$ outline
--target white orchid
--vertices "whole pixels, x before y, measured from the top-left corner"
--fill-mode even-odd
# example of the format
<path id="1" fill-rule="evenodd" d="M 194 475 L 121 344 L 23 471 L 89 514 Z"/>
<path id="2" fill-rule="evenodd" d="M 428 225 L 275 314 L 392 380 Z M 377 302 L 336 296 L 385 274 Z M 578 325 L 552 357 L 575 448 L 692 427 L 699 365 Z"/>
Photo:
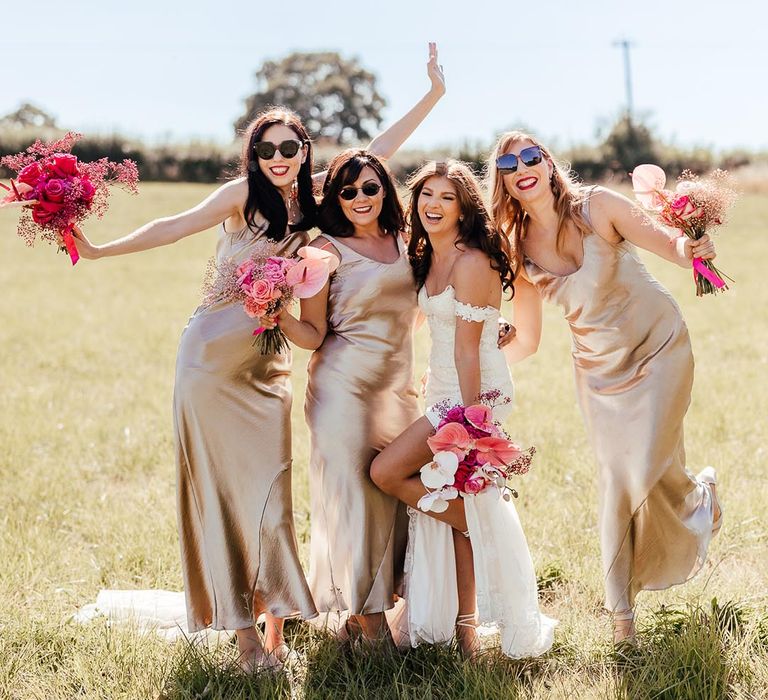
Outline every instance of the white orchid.
<path id="1" fill-rule="evenodd" d="M 448 507 L 448 501 L 452 500 L 458 497 L 458 490 L 450 485 L 437 491 L 433 491 L 426 494 L 420 498 L 417 504 L 419 509 L 425 512 L 431 511 L 437 513 L 444 512 Z"/>
<path id="2" fill-rule="evenodd" d="M 433 461 L 423 466 L 420 470 L 420 477 L 422 482 L 427 488 L 434 489 L 438 489 L 453 484 L 459 463 L 459 459 L 457 455 L 452 452 L 444 451 L 435 454 Z"/>

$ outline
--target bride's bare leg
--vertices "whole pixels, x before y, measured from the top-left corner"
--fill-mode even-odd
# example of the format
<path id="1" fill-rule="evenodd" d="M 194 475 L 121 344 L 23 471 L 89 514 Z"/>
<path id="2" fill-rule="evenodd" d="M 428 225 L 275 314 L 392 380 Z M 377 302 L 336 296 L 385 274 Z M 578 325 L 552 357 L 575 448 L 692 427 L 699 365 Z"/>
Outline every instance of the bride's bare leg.
<path id="1" fill-rule="evenodd" d="M 456 636 L 462 655 L 466 658 L 470 658 L 478 652 L 478 640 L 476 630 L 477 621 L 476 616 L 476 590 L 473 563 L 473 554 L 470 540 L 460 532 L 454 530 L 453 534 L 458 588 L 458 610 L 456 630 Z"/>
<path id="2" fill-rule="evenodd" d="M 433 455 L 426 442 L 428 437 L 433 434 L 434 428 L 426 417 L 421 417 L 399 436 L 374 459 L 370 474 L 373 481 L 381 490 L 416 508 L 418 500 L 428 492 L 422 483 L 418 474 L 421 467 L 432 460 Z M 449 525 L 460 532 L 466 532 L 467 526 L 462 499 L 458 498 L 449 502 L 449 508 L 441 513 L 428 512 L 429 515 Z"/>

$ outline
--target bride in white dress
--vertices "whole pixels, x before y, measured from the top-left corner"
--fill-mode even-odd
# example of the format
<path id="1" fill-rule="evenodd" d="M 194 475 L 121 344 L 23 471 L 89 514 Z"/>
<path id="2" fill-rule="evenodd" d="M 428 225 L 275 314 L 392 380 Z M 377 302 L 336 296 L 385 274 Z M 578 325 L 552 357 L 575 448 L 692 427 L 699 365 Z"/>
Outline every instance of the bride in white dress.
<path id="1" fill-rule="evenodd" d="M 507 240 L 492 229 L 476 178 L 465 164 L 451 161 L 426 164 L 410 181 L 412 196 L 410 219 L 412 234 L 409 251 L 419 291 L 419 305 L 429 324 L 432 342 L 429 377 L 426 386 L 427 412 L 373 460 L 371 478 L 381 489 L 408 504 L 411 519 L 405 577 L 407 607 L 396 624 L 395 636 L 404 633 L 412 644 L 450 641 L 455 634 L 464 657 L 472 657 L 479 649 L 477 625 L 493 625 L 500 631 L 502 652 L 513 658 L 542 655 L 551 647 L 556 621 L 539 613 L 535 573 L 525 537 L 514 506 L 495 485 L 477 494 L 442 502 L 427 515 L 416 508 L 427 492 L 419 476 L 419 468 L 433 459 L 427 441 L 450 406 L 476 404 L 481 394 L 498 393 L 493 418 L 502 422 L 511 407 L 513 386 L 503 354 L 497 347 L 499 308 L 502 292 L 512 288 L 513 275 L 509 264 Z"/>

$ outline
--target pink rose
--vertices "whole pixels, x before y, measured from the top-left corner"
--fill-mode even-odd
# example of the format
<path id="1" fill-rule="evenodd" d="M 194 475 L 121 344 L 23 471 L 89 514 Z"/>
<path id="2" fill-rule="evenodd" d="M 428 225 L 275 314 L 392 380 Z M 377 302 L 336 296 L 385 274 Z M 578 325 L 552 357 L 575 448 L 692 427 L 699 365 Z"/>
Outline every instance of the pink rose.
<path id="1" fill-rule="evenodd" d="M 269 305 L 274 300 L 279 298 L 282 294 L 279 290 L 274 287 L 273 283 L 266 279 L 259 279 L 254 281 L 249 292 L 249 297 L 253 299 L 257 304 L 265 306 Z"/>
<path id="2" fill-rule="evenodd" d="M 64 154 L 60 153 L 54 155 L 49 164 L 49 168 L 52 174 L 60 178 L 69 177 L 79 175 L 78 162 L 77 157 L 70 154 Z"/>
<path id="3" fill-rule="evenodd" d="M 246 297 L 243 305 L 246 313 L 249 317 L 254 318 L 260 317 L 265 314 L 267 309 L 266 305 L 260 304 L 250 297 Z"/>
<path id="4" fill-rule="evenodd" d="M 46 200 L 50 202 L 54 202 L 58 203 L 63 202 L 65 191 L 64 183 L 59 179 L 53 179 L 47 180 L 43 192 Z"/>
<path id="5" fill-rule="evenodd" d="M 35 162 L 29 164 L 20 170 L 17 179 L 18 182 L 26 184 L 32 187 L 36 186 L 42 174 L 42 170 L 39 163 Z"/>
<path id="6" fill-rule="evenodd" d="M 255 265 L 253 261 L 249 259 L 241 263 L 237 268 L 235 273 L 237 276 L 237 281 L 238 285 L 248 289 L 252 283 L 252 275 Z"/>
<path id="7" fill-rule="evenodd" d="M 95 195 L 95 188 L 91 181 L 87 177 L 83 177 L 80 181 L 81 196 L 86 202 L 90 203 L 93 199 Z"/>
<path id="8" fill-rule="evenodd" d="M 264 267 L 264 277 L 274 285 L 278 285 L 284 283 L 285 279 L 285 274 L 283 268 L 279 259 L 275 258 L 268 258 L 268 259 Z"/>
<path id="9" fill-rule="evenodd" d="M 464 418 L 464 410 L 460 405 L 449 410 L 444 421 L 449 422 L 463 422 Z"/>
<path id="10" fill-rule="evenodd" d="M 56 212 L 49 211 L 46 209 L 39 203 L 32 208 L 32 217 L 34 222 L 40 225 L 44 225 L 50 223 L 53 219 Z"/>
<path id="11" fill-rule="evenodd" d="M 696 217 L 702 214 L 701 210 L 697 208 L 691 199 L 686 195 L 677 195 L 669 204 L 677 216 L 684 220 L 692 217 Z"/>

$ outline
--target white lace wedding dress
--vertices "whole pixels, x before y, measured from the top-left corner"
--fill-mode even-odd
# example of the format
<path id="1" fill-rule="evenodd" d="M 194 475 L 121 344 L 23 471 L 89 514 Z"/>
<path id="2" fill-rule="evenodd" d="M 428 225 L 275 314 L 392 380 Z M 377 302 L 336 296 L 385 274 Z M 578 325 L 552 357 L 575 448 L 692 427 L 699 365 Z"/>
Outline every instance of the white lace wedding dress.
<path id="1" fill-rule="evenodd" d="M 479 624 L 499 629 L 503 654 L 515 658 L 541 655 L 551 648 L 556 621 L 541 614 L 538 605 L 536 576 L 528 547 L 514 504 L 505 500 L 496 486 L 475 495 L 464 495 L 464 504 L 473 551 Z M 408 551 L 406 555 L 405 590 L 406 605 L 396 621 L 396 637 L 405 638 L 412 644 L 446 642 L 453 638 L 458 607 L 458 600 L 452 528 L 420 511 L 409 509 L 410 518 Z M 427 416 L 436 427 L 446 406 L 463 404 L 454 359 L 454 342 L 457 317 L 484 324 L 480 342 L 481 392 L 500 391 L 500 404 L 494 410 L 494 418 L 502 422 L 511 408 L 513 385 L 503 353 L 497 347 L 499 310 L 493 307 L 476 307 L 456 301 L 453 287 L 449 286 L 441 293 L 430 298 L 423 286 L 419 294 L 419 304 L 427 319 L 431 335 L 430 367 L 426 389 Z"/>

